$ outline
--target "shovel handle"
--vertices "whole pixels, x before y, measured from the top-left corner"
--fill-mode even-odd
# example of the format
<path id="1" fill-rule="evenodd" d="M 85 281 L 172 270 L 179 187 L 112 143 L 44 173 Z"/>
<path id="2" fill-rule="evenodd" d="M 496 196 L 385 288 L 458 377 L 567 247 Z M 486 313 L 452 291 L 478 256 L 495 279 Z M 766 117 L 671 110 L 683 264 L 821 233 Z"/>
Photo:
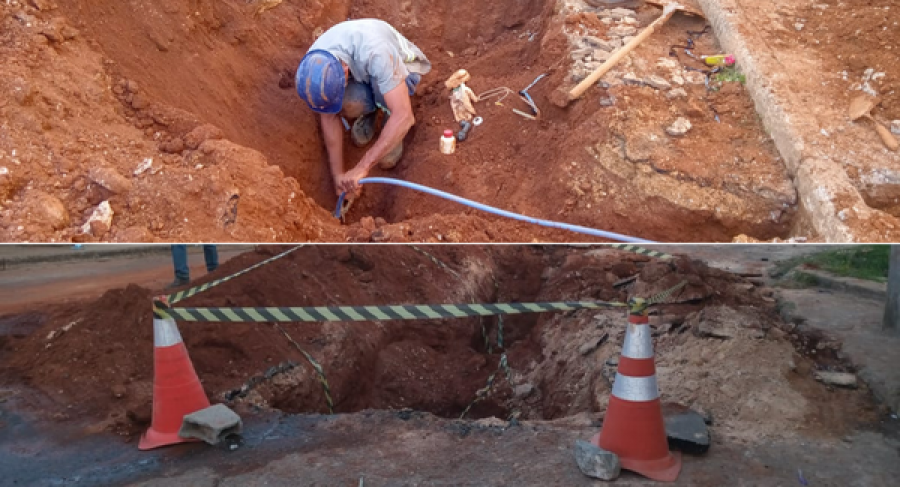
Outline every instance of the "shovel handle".
<path id="1" fill-rule="evenodd" d="M 673 10 L 664 14 L 648 26 L 639 34 L 621 48 L 591 74 L 577 85 L 567 94 L 570 101 L 574 100 L 582 96 L 585 91 L 598 81 L 625 56 L 634 49 L 672 16 L 676 10 Z"/>
<path id="2" fill-rule="evenodd" d="M 900 146 L 900 144 L 890 131 L 880 123 L 870 116 L 868 118 L 874 123 L 875 128 L 882 140 L 882 141 L 887 148 L 893 151 L 897 151 Z"/>

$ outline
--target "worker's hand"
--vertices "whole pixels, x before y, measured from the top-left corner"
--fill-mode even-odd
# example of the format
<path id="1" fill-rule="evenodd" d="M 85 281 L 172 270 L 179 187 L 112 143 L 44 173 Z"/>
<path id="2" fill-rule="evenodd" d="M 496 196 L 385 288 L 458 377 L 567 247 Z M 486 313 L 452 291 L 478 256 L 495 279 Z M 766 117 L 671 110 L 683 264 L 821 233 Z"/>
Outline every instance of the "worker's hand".
<path id="1" fill-rule="evenodd" d="M 358 166 L 353 169 L 341 175 L 337 184 L 338 192 L 340 193 L 345 192 L 349 195 L 358 196 L 361 191 L 361 188 L 359 184 L 359 180 L 367 176 L 368 170 L 361 168 Z"/>

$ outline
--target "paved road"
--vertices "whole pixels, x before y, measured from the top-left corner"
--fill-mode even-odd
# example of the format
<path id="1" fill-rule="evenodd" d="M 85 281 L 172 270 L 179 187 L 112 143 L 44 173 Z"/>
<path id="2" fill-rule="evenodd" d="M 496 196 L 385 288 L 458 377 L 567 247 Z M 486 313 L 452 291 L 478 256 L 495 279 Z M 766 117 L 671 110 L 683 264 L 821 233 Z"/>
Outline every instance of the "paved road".
<path id="1" fill-rule="evenodd" d="M 1 256 L 11 261 L 42 258 L 44 262 L 17 264 L 0 271 L 0 314 L 19 312 L 47 303 L 59 303 L 98 297 L 108 290 L 123 287 L 131 283 L 150 288 L 161 288 L 174 279 L 171 256 L 166 247 L 157 252 L 145 253 L 122 253 L 137 246 L 88 246 L 82 251 L 72 250 L 72 245 L 44 246 L 18 246 L 0 246 Z M 201 248 L 189 247 L 189 260 L 192 278 L 200 277 L 206 272 Z M 219 249 L 220 263 L 248 250 L 253 246 L 242 245 L 230 246 L 220 245 Z M 72 257 L 78 259 L 55 262 L 46 262 L 48 260 Z"/>

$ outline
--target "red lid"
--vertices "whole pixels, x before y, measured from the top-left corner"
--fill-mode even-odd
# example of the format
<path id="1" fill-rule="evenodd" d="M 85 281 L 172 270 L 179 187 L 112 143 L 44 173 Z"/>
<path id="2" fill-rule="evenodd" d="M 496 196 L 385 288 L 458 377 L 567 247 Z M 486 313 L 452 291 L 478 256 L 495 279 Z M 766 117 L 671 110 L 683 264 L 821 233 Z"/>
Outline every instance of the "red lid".
<path id="1" fill-rule="evenodd" d="M 448 129 L 443 132 L 444 137 L 453 137 L 453 131 Z"/>

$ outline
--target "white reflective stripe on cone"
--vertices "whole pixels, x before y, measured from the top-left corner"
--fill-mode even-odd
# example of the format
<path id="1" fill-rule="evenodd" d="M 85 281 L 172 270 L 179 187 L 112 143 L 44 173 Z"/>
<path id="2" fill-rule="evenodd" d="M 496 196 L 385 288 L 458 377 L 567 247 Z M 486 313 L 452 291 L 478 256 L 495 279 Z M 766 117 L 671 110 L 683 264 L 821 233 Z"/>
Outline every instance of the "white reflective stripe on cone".
<path id="1" fill-rule="evenodd" d="M 651 330 L 649 324 L 637 324 L 629 323 L 622 350 L 622 356 L 634 359 L 646 359 L 653 358 L 654 355 L 651 338 Z"/>
<path id="2" fill-rule="evenodd" d="M 617 373 L 611 394 L 623 400 L 641 402 L 654 400 L 658 398 L 659 394 L 656 376 L 642 377 L 633 377 L 627 376 Z"/>
<path id="3" fill-rule="evenodd" d="M 182 338 L 174 320 L 170 318 L 162 319 L 153 318 L 154 332 L 154 347 L 166 347 L 182 343 Z"/>

